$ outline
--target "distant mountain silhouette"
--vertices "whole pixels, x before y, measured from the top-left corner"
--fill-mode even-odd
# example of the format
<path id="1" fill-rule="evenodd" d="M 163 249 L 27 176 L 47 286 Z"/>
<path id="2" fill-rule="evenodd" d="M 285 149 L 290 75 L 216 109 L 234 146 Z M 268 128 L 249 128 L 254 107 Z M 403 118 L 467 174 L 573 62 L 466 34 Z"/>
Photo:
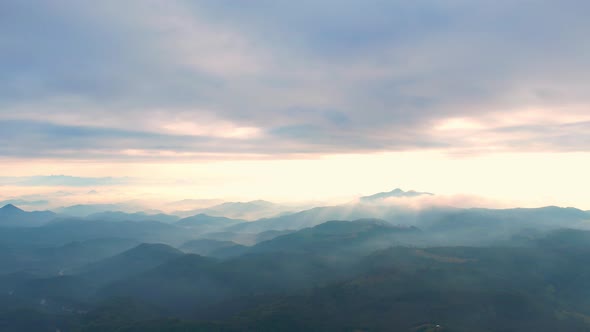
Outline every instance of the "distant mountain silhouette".
<path id="1" fill-rule="evenodd" d="M 160 213 L 158 214 L 149 214 L 141 212 L 133 213 L 129 213 L 118 211 L 107 211 L 91 214 L 85 218 L 91 220 L 116 221 L 156 221 L 166 223 L 172 223 L 178 221 L 180 217 Z"/>
<path id="2" fill-rule="evenodd" d="M 0 209 L 1 212 L 9 214 L 10 213 L 15 213 L 13 214 L 20 213 L 25 212 L 25 211 L 17 207 L 12 204 L 7 204 Z"/>
<path id="3" fill-rule="evenodd" d="M 61 207 L 53 210 L 61 214 L 76 217 L 86 217 L 93 214 L 111 211 L 138 211 L 134 207 L 128 204 L 122 203 L 117 204 L 77 204 L 77 205 Z"/>
<path id="4" fill-rule="evenodd" d="M 39 226 L 44 224 L 57 217 L 57 215 L 50 211 L 36 211 L 28 212 L 21 209 L 11 204 L 8 204 L 1 208 L 0 209 L 0 227 L 30 227 Z"/>
<path id="5" fill-rule="evenodd" d="M 205 214 L 201 213 L 190 217 L 184 218 L 175 223 L 175 225 L 189 228 L 198 230 L 204 232 L 210 232 L 220 230 L 226 227 L 246 222 L 245 220 L 233 219 L 222 217 L 212 216 Z"/>
<path id="6" fill-rule="evenodd" d="M 233 225 L 225 230 L 235 232 L 258 233 L 271 230 L 295 230 L 318 225 L 328 220 L 353 220 L 367 218 L 380 218 L 389 220 L 398 219 L 400 224 L 406 224 L 401 217 L 405 218 L 416 213 L 400 207 L 396 207 L 388 205 L 379 206 L 375 207 L 368 204 L 346 204 L 344 205 L 318 207 L 290 214 L 286 214 L 278 217 L 261 219 L 252 222 Z"/>
<path id="7" fill-rule="evenodd" d="M 220 216 L 237 219 L 244 219 L 253 220 L 266 217 L 272 217 L 292 210 L 292 208 L 262 200 L 254 200 L 256 201 L 242 202 L 227 202 L 210 207 L 188 211 L 176 212 L 174 213 L 179 215 L 204 214 L 212 216 Z"/>
<path id="8" fill-rule="evenodd" d="M 412 190 L 408 191 L 404 191 L 398 188 L 388 192 L 383 192 L 375 194 L 368 196 L 364 196 L 359 199 L 362 203 L 374 202 L 389 198 L 400 197 L 414 197 L 426 195 L 430 196 L 434 194 L 430 193 L 424 192 L 417 192 Z"/>
<path id="9" fill-rule="evenodd" d="M 277 231 L 297 230 L 318 225 L 328 220 L 355 220 L 369 217 L 392 221 L 393 224 L 415 226 L 432 235 L 426 243 L 442 245 L 448 245 L 460 243 L 464 245 L 474 245 L 484 243 L 491 243 L 500 239 L 505 239 L 526 229 L 535 229 L 539 231 L 548 231 L 566 227 L 571 228 L 590 228 L 590 213 L 573 208 L 564 208 L 551 206 L 538 208 L 494 209 L 475 208 L 471 209 L 464 209 L 445 207 L 435 207 L 419 210 L 391 204 L 351 204 L 333 206 L 319 207 L 295 213 L 273 218 L 262 219 L 251 222 L 232 225 L 226 228 L 225 232 L 237 234 L 258 233 L 273 230 Z M 236 238 L 224 237 L 238 243 Z"/>

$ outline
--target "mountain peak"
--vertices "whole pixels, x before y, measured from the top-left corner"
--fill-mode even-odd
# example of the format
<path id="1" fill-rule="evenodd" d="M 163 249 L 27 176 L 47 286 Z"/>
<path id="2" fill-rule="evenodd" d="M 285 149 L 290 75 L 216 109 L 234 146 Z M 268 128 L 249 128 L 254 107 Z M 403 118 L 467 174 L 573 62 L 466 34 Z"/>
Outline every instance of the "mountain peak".
<path id="1" fill-rule="evenodd" d="M 13 212 L 24 212 L 23 210 L 19 208 L 12 204 L 7 204 L 1 208 L 2 211 Z"/>
<path id="2" fill-rule="evenodd" d="M 412 190 L 408 191 L 404 191 L 400 188 L 396 188 L 391 191 L 387 192 L 383 192 L 368 196 L 364 196 L 360 198 L 360 202 L 373 202 L 382 200 L 387 198 L 398 197 L 413 197 L 425 195 L 433 195 L 432 193 L 424 192 L 419 192 Z"/>

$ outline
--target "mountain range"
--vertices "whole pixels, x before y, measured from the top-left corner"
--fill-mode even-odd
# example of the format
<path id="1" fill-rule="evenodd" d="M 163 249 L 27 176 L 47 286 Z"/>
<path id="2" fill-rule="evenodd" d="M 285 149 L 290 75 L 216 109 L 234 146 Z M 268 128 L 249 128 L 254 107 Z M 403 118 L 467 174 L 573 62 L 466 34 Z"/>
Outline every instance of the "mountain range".
<path id="1" fill-rule="evenodd" d="M 0 209 L 0 331 L 302 331 L 458 331 L 462 332 L 539 331 L 590 331 L 590 270 L 586 264 L 590 249 L 590 213 L 579 209 L 557 207 L 497 209 L 440 207 L 414 208 L 391 202 L 397 198 L 410 199 L 431 194 L 396 189 L 339 205 L 323 206 L 252 220 L 200 213 L 186 217 L 148 212 L 103 211 L 79 217 L 44 211 L 26 212 L 10 204 Z M 243 205 L 231 203 L 223 207 L 235 211 L 251 211 Z"/>

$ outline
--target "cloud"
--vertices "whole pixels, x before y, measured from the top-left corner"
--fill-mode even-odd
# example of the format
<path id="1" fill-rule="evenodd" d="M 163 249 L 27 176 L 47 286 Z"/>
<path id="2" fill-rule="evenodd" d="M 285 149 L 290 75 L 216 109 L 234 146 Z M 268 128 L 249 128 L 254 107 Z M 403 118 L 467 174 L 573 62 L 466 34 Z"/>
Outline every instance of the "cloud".
<path id="1" fill-rule="evenodd" d="M 4 74 L 0 84 L 1 156 L 28 158 L 133 159 L 152 158 L 167 159 L 212 157 L 224 158 L 435 149 L 457 154 L 502 151 L 590 151 L 587 129 L 590 80 L 589 44 L 585 42 L 590 31 L 590 23 L 584 15 L 590 5 L 582 0 L 501 2 L 495 1 L 334 1 L 250 1 L 237 4 L 227 0 L 181 1 L 104 1 L 88 6 L 76 1 L 6 1 L 0 3 L 0 71 Z M 456 119 L 484 125 L 458 129 Z M 527 110 L 534 110 L 531 117 L 516 117 Z M 498 119 L 516 119 L 510 124 Z"/>
<path id="2" fill-rule="evenodd" d="M 51 187 L 55 186 L 60 187 L 82 187 L 101 186 L 124 185 L 133 183 L 133 179 L 126 177 L 121 178 L 109 177 L 81 177 L 61 175 L 56 175 L 42 176 L 7 177 L 7 176 L 0 177 L 0 186 L 32 187 Z"/>
<path id="3" fill-rule="evenodd" d="M 436 207 L 472 208 L 492 208 L 496 209 L 513 207 L 515 202 L 502 201 L 474 195 L 421 195 L 423 196 L 409 197 L 393 197 L 385 199 L 379 203 L 405 207 L 418 210 Z"/>

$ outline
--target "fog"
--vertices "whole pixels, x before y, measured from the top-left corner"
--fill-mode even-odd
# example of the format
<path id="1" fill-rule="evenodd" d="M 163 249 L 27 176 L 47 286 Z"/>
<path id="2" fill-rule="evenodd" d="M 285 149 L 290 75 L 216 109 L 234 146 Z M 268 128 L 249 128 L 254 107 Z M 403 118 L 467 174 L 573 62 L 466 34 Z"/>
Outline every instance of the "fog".
<path id="1" fill-rule="evenodd" d="M 352 329 L 417 331 L 444 330 L 455 331 L 556 330 L 589 331 L 585 316 L 590 313 L 588 298 L 584 258 L 590 251 L 590 213 L 578 209 L 554 207 L 532 208 L 505 208 L 503 203 L 474 196 L 446 196 L 396 189 L 335 205 L 319 206 L 253 220 L 237 219 L 219 215 L 226 207 L 229 214 L 277 208 L 271 203 L 262 201 L 220 205 L 213 199 L 208 207 L 195 204 L 197 214 L 186 217 L 148 213 L 130 213 L 76 208 L 77 217 L 48 211 L 28 212 L 9 204 L 0 211 L 0 300 L 1 331 L 30 330 L 95 331 L 149 329 L 172 331 L 181 326 L 189 331 L 209 330 L 232 331 L 255 330 L 345 330 Z"/>

